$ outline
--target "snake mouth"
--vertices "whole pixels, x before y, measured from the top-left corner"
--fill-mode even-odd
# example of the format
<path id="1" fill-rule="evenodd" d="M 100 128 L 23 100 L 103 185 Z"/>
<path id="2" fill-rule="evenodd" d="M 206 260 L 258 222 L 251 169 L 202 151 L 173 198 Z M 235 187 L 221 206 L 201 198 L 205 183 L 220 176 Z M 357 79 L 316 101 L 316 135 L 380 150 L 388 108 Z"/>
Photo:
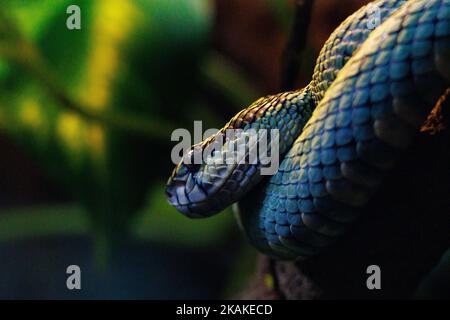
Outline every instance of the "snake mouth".
<path id="1" fill-rule="evenodd" d="M 213 146 L 222 135 L 220 133 L 218 137 L 214 137 L 206 140 L 202 143 L 191 147 L 189 151 L 185 153 L 181 161 L 175 168 L 167 183 L 165 192 L 168 202 L 184 215 L 191 218 L 206 218 L 221 211 L 224 206 L 221 202 L 221 189 L 223 185 L 230 177 L 230 172 L 235 168 L 236 164 L 226 164 L 216 168 L 216 164 L 212 164 L 213 170 L 208 172 L 207 168 L 211 168 L 211 164 L 203 159 L 203 152 L 205 148 Z"/>
<path id="2" fill-rule="evenodd" d="M 179 199 L 177 195 L 178 190 L 180 190 L 184 189 L 184 185 L 179 183 L 171 183 L 169 184 L 168 184 L 165 191 L 168 202 L 173 206 L 180 212 L 190 218 L 202 218 L 203 216 L 197 213 L 192 212 L 189 208 L 190 204 L 182 204 Z"/>
<path id="3" fill-rule="evenodd" d="M 218 213 L 227 207 L 230 203 L 235 202 L 231 199 L 236 193 L 236 189 L 233 194 L 229 189 L 232 186 L 237 187 L 238 183 L 231 174 L 227 174 L 220 178 L 221 183 L 211 183 L 214 181 L 203 182 L 200 177 L 204 174 L 201 170 L 193 172 L 185 172 L 186 168 L 181 169 L 184 174 L 180 174 L 180 168 L 177 167 L 167 183 L 165 191 L 168 203 L 175 207 L 181 213 L 190 218 L 207 218 Z M 226 165 L 227 169 L 232 171 L 236 165 Z M 184 166 L 184 163 L 178 166 Z"/>
<path id="4" fill-rule="evenodd" d="M 169 203 L 186 216 L 194 218 L 209 217 L 220 212 L 241 198 L 251 186 L 260 180 L 262 171 L 265 167 L 263 159 L 264 155 L 261 151 L 261 140 L 267 142 L 268 137 L 264 138 L 266 133 L 270 138 L 270 145 L 263 149 L 272 154 L 272 134 L 260 129 L 234 131 L 230 130 L 225 133 L 219 132 L 216 136 L 206 139 L 203 143 L 192 146 L 190 150 L 184 154 L 181 161 L 174 170 L 166 188 L 166 193 Z"/>
<path id="5" fill-rule="evenodd" d="M 208 196 L 205 190 L 201 189 L 198 184 L 194 182 L 199 171 L 200 171 L 201 165 L 180 163 L 175 169 L 168 181 L 165 190 L 166 196 L 168 203 L 176 208 L 181 213 L 190 218 L 204 218 L 210 216 L 211 207 L 206 200 Z"/>

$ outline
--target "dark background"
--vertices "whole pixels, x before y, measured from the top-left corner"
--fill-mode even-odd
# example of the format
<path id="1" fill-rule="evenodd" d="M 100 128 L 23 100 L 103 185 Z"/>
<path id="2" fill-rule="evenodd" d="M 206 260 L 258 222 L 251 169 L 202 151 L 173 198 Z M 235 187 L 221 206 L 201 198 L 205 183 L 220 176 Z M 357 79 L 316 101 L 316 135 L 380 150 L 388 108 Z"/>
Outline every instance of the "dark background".
<path id="1" fill-rule="evenodd" d="M 244 288 L 255 270 L 256 252 L 246 244 L 233 219 L 231 210 L 208 220 L 191 222 L 165 203 L 164 185 L 172 169 L 170 133 L 176 128 L 193 129 L 193 120 L 204 120 L 204 128 L 223 126 L 230 117 L 260 96 L 280 91 L 281 58 L 292 23 L 294 9 L 292 0 L 203 0 L 82 1 L 9 0 L 1 7 L 0 44 L 0 298 L 217 298 L 234 296 Z M 309 81 L 318 52 L 334 28 L 350 14 L 369 1 L 343 0 L 315 0 L 297 86 L 301 87 Z M 82 31 L 66 30 L 66 6 L 77 3 L 82 11 Z M 78 264 L 82 271 L 82 291 L 66 290 L 66 266 Z M 36 61 L 25 55 L 25 42 L 46 61 L 46 67 L 33 73 Z M 86 118 L 69 109 L 72 103 L 91 112 L 110 115 L 102 120 Z M 56 96 L 45 81 L 46 77 L 53 78 L 58 85 Z M 142 130 L 139 120 L 143 119 L 148 130 Z M 12 57 L 1 48 L 12 48 Z"/>

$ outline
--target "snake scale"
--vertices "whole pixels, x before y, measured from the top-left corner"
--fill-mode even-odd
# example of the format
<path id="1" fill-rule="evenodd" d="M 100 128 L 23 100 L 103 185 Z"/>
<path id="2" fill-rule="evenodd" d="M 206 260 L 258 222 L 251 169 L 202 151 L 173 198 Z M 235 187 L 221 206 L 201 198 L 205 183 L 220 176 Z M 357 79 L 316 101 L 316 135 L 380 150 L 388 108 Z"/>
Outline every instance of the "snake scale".
<path id="1" fill-rule="evenodd" d="M 398 163 L 404 150 L 409 146 L 429 113 L 450 84 L 450 0 L 378 0 L 360 9 L 344 21 L 332 34 L 320 52 L 311 82 L 305 88 L 261 98 L 233 117 L 227 125 L 214 136 L 192 147 L 173 171 L 166 189 L 169 202 L 188 217 L 208 217 L 235 203 L 238 219 L 250 242 L 265 254 L 283 259 L 306 258 L 316 255 L 336 241 L 364 211 L 364 207 L 382 184 L 383 179 Z M 279 153 L 282 158 L 278 172 L 271 176 L 262 176 L 260 163 L 247 164 L 243 162 L 228 165 L 209 161 L 199 164 L 191 164 L 187 160 L 203 150 L 228 129 L 278 129 L 280 134 Z M 378 8 L 380 24 L 372 30 L 368 27 L 374 7 Z M 230 150 L 230 140 L 215 154 L 224 157 Z"/>

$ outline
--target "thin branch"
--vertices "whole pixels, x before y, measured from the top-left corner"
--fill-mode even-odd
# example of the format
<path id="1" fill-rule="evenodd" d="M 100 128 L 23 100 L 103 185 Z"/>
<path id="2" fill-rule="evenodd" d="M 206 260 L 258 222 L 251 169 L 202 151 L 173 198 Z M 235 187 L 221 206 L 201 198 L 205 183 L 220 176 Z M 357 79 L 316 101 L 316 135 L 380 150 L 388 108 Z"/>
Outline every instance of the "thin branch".
<path id="1" fill-rule="evenodd" d="M 295 0 L 295 11 L 292 29 L 282 57 L 281 66 L 281 88 L 284 92 L 295 88 L 295 84 L 299 74 L 302 58 L 302 54 L 306 46 L 309 25 L 311 20 L 311 16 L 314 0 Z"/>
<path id="2" fill-rule="evenodd" d="M 204 95 L 213 100 L 213 103 L 221 108 L 221 112 L 231 116 L 242 109 L 245 106 L 256 100 L 261 95 L 248 78 L 243 74 L 245 73 L 224 56 L 217 52 L 211 52 L 207 57 L 201 69 L 201 73 L 204 79 Z"/>

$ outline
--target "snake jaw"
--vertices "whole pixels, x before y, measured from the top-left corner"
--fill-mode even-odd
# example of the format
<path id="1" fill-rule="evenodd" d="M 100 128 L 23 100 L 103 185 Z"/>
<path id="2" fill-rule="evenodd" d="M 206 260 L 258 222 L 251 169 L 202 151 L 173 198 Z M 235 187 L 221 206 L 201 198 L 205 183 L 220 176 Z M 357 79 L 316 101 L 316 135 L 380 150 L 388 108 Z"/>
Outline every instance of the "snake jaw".
<path id="1" fill-rule="evenodd" d="M 166 190 L 169 203 L 177 208 L 182 213 L 191 218 L 208 217 L 225 209 L 240 199 L 248 190 L 262 179 L 263 170 L 267 165 L 264 160 L 266 160 L 263 149 L 259 143 L 261 139 L 267 142 L 267 135 L 278 143 L 278 134 L 259 132 L 255 130 L 232 132 L 226 134 L 219 132 L 216 136 L 206 140 L 202 143 L 191 148 L 184 156 L 173 172 L 168 182 Z M 278 148 L 272 147 L 272 143 L 268 143 L 266 152 L 271 154 L 279 152 Z M 205 152 L 204 158 L 195 158 L 196 153 Z M 215 146 L 213 144 L 223 137 L 223 142 Z M 197 162 L 201 159 L 201 164 L 191 164 Z"/>
<path id="2" fill-rule="evenodd" d="M 186 216 L 190 218 L 206 218 L 221 211 L 229 205 L 229 194 L 226 188 L 226 184 L 232 179 L 228 179 L 236 166 L 234 165 L 224 165 L 217 170 L 217 174 L 211 174 L 211 164 L 209 170 L 205 170 L 205 165 L 195 165 L 193 166 L 180 162 L 167 182 L 166 191 L 166 195 L 169 203 Z"/>
<path id="3" fill-rule="evenodd" d="M 220 170 L 216 170 L 212 171 L 214 165 L 207 161 L 203 161 L 201 155 L 211 140 L 206 142 L 192 146 L 190 150 L 186 152 L 179 164 L 175 168 L 167 183 L 166 190 L 166 195 L 169 203 L 186 216 L 190 218 L 203 218 L 208 217 L 220 211 L 225 206 L 217 200 L 221 198 L 220 189 L 229 173 L 234 167 L 231 165 L 227 165 Z"/>
<path id="4" fill-rule="evenodd" d="M 201 169 L 201 165 L 193 164 L 192 161 L 188 160 L 193 158 L 193 150 L 190 150 L 183 158 L 173 171 L 173 172 L 166 185 L 166 194 L 168 202 L 183 214 L 191 218 L 200 218 L 204 216 L 199 213 L 192 210 L 193 206 L 198 208 L 198 204 L 207 199 L 207 194 L 197 186 L 196 182 L 198 179 L 199 173 Z"/>

